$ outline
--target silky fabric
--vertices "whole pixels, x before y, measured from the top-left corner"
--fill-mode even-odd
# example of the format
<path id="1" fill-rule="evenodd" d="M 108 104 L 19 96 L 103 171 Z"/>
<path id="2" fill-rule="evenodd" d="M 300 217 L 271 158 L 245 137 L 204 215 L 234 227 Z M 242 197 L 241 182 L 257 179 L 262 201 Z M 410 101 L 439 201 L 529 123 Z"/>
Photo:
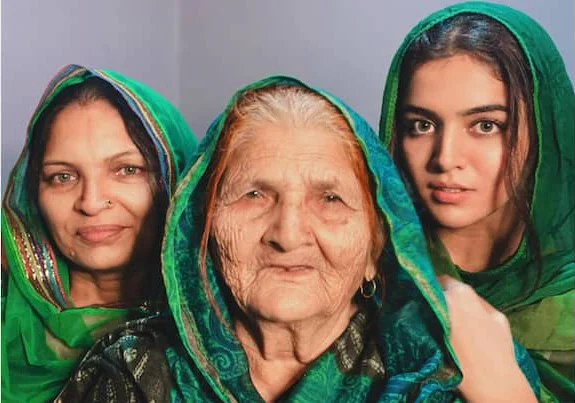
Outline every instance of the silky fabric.
<path id="1" fill-rule="evenodd" d="M 18 161 L 10 175 L 3 201 L 2 214 L 2 401 L 45 402 L 55 397 L 76 367 L 83 355 L 100 336 L 132 319 L 145 317 L 162 308 L 163 292 L 159 292 L 158 298 L 140 306 L 125 308 L 75 307 L 69 296 L 69 269 L 66 259 L 50 240 L 36 203 L 31 200 L 25 181 L 29 155 L 29 145 L 44 111 L 63 89 L 95 77 L 111 85 L 119 97 L 123 98 L 143 125 L 146 133 L 152 140 L 160 163 L 162 188 L 170 198 L 193 156 L 197 142 L 182 116 L 168 100 L 145 85 L 113 71 L 70 65 L 60 71 L 48 85 L 29 123 L 26 143 Z"/>
<path id="2" fill-rule="evenodd" d="M 247 91 L 282 85 L 303 87 L 323 97 L 337 109 L 347 121 L 362 150 L 375 185 L 374 194 L 377 210 L 386 223 L 388 234 L 381 271 L 385 279 L 385 301 L 377 298 L 365 299 L 358 294 L 361 316 L 354 316 L 346 330 L 329 349 L 318 357 L 295 384 L 280 397 L 279 401 L 344 401 L 348 402 L 373 401 L 451 401 L 458 398 L 454 390 L 461 378 L 448 339 L 448 314 L 445 300 L 427 254 L 426 242 L 415 210 L 392 160 L 366 121 L 339 99 L 321 90 L 313 88 L 294 78 L 275 75 L 241 88 L 231 99 L 226 108 L 212 124 L 199 147 L 199 156 L 181 184 L 169 214 L 163 250 L 163 269 L 168 299 L 183 348 L 168 350 L 168 356 L 175 384 L 172 396 L 173 401 L 262 401 L 251 381 L 246 355 L 233 330 L 233 300 L 208 255 L 207 262 L 208 285 L 221 316 L 221 321 L 209 301 L 199 270 L 199 248 L 205 218 L 201 208 L 206 190 L 206 171 L 231 109 L 238 98 Z M 538 391 L 538 382 L 532 366 L 522 350 L 518 349 L 516 354 L 534 388 Z M 365 357 L 381 363 L 383 373 L 374 370 Z M 346 352 L 354 348 L 360 352 L 356 359 L 346 360 Z M 364 341 L 354 347 L 350 340 L 359 339 Z"/>
<path id="3" fill-rule="evenodd" d="M 545 387 L 544 398 L 550 400 L 571 401 L 575 400 L 575 319 L 573 314 L 575 299 L 575 266 L 574 262 L 575 228 L 574 200 L 575 196 L 574 160 L 575 156 L 575 98 L 572 84 L 567 74 L 562 58 L 549 35 L 536 21 L 519 11 L 504 5 L 479 2 L 467 2 L 451 6 L 434 13 L 421 21 L 409 32 L 392 60 L 384 92 L 380 124 L 380 138 L 388 147 L 393 141 L 401 64 L 409 46 L 420 34 L 454 16 L 465 13 L 482 14 L 504 25 L 517 40 L 529 64 L 533 85 L 533 110 L 529 112 L 535 117 L 538 143 L 538 156 L 535 170 L 531 209 L 531 219 L 540 245 L 541 267 L 540 271 L 534 254 L 524 237 L 515 253 L 502 264 L 477 273 L 466 272 L 454 264 L 444 246 L 433 233 L 428 234 L 430 251 L 436 271 L 454 276 L 469 284 L 490 303 L 508 316 L 515 338 L 527 348 L 536 362 Z"/>

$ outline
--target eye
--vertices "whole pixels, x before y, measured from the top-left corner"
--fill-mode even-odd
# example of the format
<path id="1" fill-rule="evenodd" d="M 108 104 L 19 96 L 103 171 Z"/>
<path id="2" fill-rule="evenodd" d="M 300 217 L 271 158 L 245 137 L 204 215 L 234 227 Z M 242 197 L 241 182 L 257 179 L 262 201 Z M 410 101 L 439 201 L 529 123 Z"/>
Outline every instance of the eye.
<path id="1" fill-rule="evenodd" d="M 57 173 L 50 175 L 49 175 L 47 179 L 49 183 L 56 185 L 62 185 L 67 184 L 75 180 L 76 176 L 71 173 L 65 172 L 59 172 L 61 173 Z"/>
<path id="2" fill-rule="evenodd" d="M 246 193 L 245 196 L 250 199 L 257 199 L 262 197 L 262 195 L 260 191 L 256 190 L 253 190 Z"/>
<path id="3" fill-rule="evenodd" d="M 326 202 L 331 203 L 341 202 L 342 201 L 341 197 L 334 193 L 330 193 L 332 192 L 328 193 L 323 194 L 323 198 Z"/>
<path id="4" fill-rule="evenodd" d="M 503 125 L 497 122 L 490 120 L 482 120 L 475 123 L 472 128 L 473 132 L 484 135 L 488 135 L 498 133 L 502 131 L 502 127 Z"/>
<path id="5" fill-rule="evenodd" d="M 126 165 L 128 166 L 123 166 L 118 172 L 119 175 L 127 176 L 131 176 L 136 175 L 142 172 L 144 170 L 140 167 L 139 167 L 131 165 Z"/>
<path id="6" fill-rule="evenodd" d="M 435 127 L 432 122 L 428 120 L 419 119 L 415 119 L 408 122 L 407 127 L 409 133 L 415 135 L 419 135 L 433 133 Z"/>

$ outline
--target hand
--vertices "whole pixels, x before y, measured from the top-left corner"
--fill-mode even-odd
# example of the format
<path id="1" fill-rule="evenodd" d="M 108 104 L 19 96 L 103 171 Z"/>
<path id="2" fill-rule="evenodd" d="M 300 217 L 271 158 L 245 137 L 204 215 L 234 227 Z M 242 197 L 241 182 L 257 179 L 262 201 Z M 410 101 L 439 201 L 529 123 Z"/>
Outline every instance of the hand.
<path id="1" fill-rule="evenodd" d="M 508 321 L 504 314 L 496 310 L 482 298 L 470 286 L 443 274 L 438 278 L 443 287 L 449 311 L 451 326 L 450 340 L 463 372 L 463 380 L 459 386 L 459 390 L 468 402 L 537 402 L 536 397 L 515 359 L 512 335 Z"/>

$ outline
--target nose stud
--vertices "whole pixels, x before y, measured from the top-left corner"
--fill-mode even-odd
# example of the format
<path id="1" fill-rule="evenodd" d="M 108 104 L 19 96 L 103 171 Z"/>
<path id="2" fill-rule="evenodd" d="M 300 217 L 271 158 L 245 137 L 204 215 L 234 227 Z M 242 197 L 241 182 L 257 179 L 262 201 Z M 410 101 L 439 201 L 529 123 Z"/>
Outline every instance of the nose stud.
<path id="1" fill-rule="evenodd" d="M 104 201 L 105 207 L 106 208 L 108 209 L 112 207 L 112 203 L 111 200 L 107 199 L 109 200 L 106 200 Z"/>

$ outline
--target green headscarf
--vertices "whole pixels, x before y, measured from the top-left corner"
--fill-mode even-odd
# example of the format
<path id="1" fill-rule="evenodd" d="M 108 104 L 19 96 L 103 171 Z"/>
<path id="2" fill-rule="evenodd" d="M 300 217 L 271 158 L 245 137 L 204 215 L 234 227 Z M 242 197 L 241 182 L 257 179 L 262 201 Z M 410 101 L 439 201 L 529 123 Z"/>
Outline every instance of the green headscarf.
<path id="1" fill-rule="evenodd" d="M 262 401 L 251 381 L 246 355 L 234 334 L 227 291 L 208 256 L 207 263 L 209 287 L 225 324 L 220 321 L 211 305 L 199 271 L 199 249 L 204 223 L 203 200 L 206 189 L 206 171 L 227 118 L 236 100 L 246 91 L 279 85 L 290 85 L 306 88 L 320 95 L 337 108 L 346 119 L 362 149 L 375 185 L 376 208 L 387 223 L 388 233 L 385 265 L 383 270 L 386 286 L 386 300 L 384 304 L 374 298 L 364 302 L 374 312 L 369 333 L 360 336 L 372 340 L 385 370 L 384 379 L 375 377 L 362 367 L 345 371 L 337 345 L 345 342 L 345 332 L 336 343 L 313 362 L 301 379 L 281 397 L 280 401 L 343 401 L 350 402 L 371 400 L 400 401 L 451 401 L 457 396 L 453 391 L 460 379 L 460 374 L 455 365 L 448 339 L 448 324 L 447 307 L 427 254 L 426 242 L 416 213 L 393 162 L 373 131 L 362 118 L 336 97 L 289 77 L 277 76 L 264 79 L 242 88 L 232 97 L 223 113 L 213 122 L 199 147 L 198 158 L 180 186 L 169 212 L 162 254 L 165 285 L 169 303 L 184 348 L 168 350 L 168 356 L 177 388 L 173 392 L 173 400 L 196 401 Z M 534 373 L 527 368 L 528 377 L 538 389 Z"/>
<path id="2" fill-rule="evenodd" d="M 503 5 L 478 2 L 469 2 L 450 6 L 431 15 L 418 23 L 406 37 L 393 59 L 389 72 L 385 89 L 380 124 L 380 137 L 387 146 L 392 140 L 401 64 L 405 53 L 414 39 L 433 26 L 453 16 L 464 13 L 476 13 L 488 16 L 504 25 L 518 41 L 529 63 L 533 84 L 533 102 L 538 142 L 538 152 L 531 212 L 531 217 L 540 245 L 543 269 L 540 273 L 533 253 L 524 238 L 513 256 L 500 265 L 478 273 L 468 273 L 453 264 L 443 245 L 431 235 L 430 249 L 436 270 L 459 278 L 471 285 L 494 306 L 507 314 L 515 337 L 530 351 L 537 364 L 543 383 L 560 399 L 573 400 L 575 392 L 574 380 L 575 351 L 574 288 L 575 266 L 574 249 L 575 235 L 574 192 L 575 121 L 574 117 L 575 103 L 574 91 L 562 59 L 551 38 L 539 24 L 523 13 Z"/>
<path id="3" fill-rule="evenodd" d="M 170 102 L 156 92 L 141 83 L 109 70 L 92 69 L 70 64 L 57 74 L 48 86 L 29 124 L 26 146 L 10 176 L 3 202 L 1 223 L 3 255 L 2 304 L 2 401 L 46 402 L 56 396 L 86 351 L 101 335 L 122 324 L 128 319 L 149 315 L 149 311 L 143 308 L 121 309 L 89 307 L 77 308 L 71 304 L 69 296 L 69 275 L 66 261 L 56 246 L 51 243 L 42 223 L 37 206 L 30 201 L 25 180 L 29 155 L 28 146 L 35 131 L 35 126 L 43 112 L 62 89 L 95 77 L 110 84 L 125 101 L 141 121 L 154 144 L 160 163 L 163 187 L 171 197 L 196 148 L 196 140 L 182 116 Z"/>

